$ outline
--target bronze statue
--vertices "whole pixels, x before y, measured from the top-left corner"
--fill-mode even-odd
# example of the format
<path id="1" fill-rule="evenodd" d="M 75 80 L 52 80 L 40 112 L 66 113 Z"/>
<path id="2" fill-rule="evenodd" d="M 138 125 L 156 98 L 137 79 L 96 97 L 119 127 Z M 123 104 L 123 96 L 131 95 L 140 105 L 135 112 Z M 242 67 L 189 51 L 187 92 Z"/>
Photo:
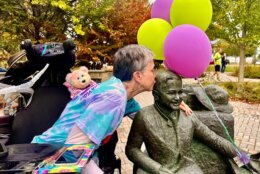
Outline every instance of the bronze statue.
<path id="1" fill-rule="evenodd" d="M 188 173 L 199 174 L 203 172 L 199 166 L 189 155 L 193 138 L 194 137 L 202 141 L 213 149 L 227 157 L 232 158 L 236 156 L 236 152 L 229 141 L 219 136 L 212 131 L 197 118 L 195 114 L 187 117 L 179 108 L 179 105 L 182 100 L 183 95 L 182 80 L 179 76 L 169 71 L 162 70 L 157 72 L 156 82 L 157 82 L 154 88 L 153 93 L 155 100 L 155 104 L 144 108 L 139 112 L 138 112 L 133 122 L 129 136 L 126 149 L 126 153 L 129 159 L 139 168 L 137 172 L 139 174 L 144 173 L 171 174 L 175 173 L 180 174 Z M 143 153 L 140 149 L 143 142 L 144 143 L 148 154 Z"/>

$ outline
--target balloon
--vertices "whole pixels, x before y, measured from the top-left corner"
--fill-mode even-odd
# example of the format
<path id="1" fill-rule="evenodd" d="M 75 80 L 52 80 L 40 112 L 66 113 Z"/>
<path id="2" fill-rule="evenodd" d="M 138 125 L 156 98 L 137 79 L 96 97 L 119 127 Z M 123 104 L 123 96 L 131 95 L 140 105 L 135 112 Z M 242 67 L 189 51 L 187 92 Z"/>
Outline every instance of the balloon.
<path id="1" fill-rule="evenodd" d="M 176 27 L 170 32 L 165 40 L 164 47 L 164 54 L 165 58 L 164 63 L 167 68 L 172 71 L 184 77 L 190 78 L 194 78 L 199 77 L 205 71 L 209 64 L 211 59 L 212 50 L 210 41 L 206 34 L 199 28 L 192 25 L 185 24 L 187 25 L 181 25 Z"/>
<path id="2" fill-rule="evenodd" d="M 160 18 L 165 20 L 169 22 L 170 24 L 170 10 L 173 0 L 156 0 L 152 7 L 151 12 L 151 18 Z"/>
<path id="3" fill-rule="evenodd" d="M 207 29 L 211 21 L 212 17 L 212 5 L 210 0 L 174 0 L 174 2 L 171 7 L 170 14 L 170 18 L 172 26 L 175 27 L 179 25 L 185 24 L 189 24 L 194 25 L 200 28 L 204 31 Z"/>
<path id="4" fill-rule="evenodd" d="M 154 59 L 158 60 L 162 60 L 164 59 L 163 48 L 164 41 L 170 31 L 171 31 L 172 27 L 168 22 L 162 19 L 156 18 L 152 18 L 154 19 L 150 19 L 144 22 L 139 29 L 137 35 L 137 40 L 139 45 L 143 45 L 147 47 L 153 51 L 155 55 L 155 57 Z"/>

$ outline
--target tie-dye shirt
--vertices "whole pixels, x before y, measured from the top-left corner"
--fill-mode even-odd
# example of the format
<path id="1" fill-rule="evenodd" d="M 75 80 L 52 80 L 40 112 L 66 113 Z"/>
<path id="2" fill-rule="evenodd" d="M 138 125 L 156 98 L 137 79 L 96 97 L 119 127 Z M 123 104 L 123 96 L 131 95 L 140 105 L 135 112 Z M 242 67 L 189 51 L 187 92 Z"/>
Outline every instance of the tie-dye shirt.
<path id="1" fill-rule="evenodd" d="M 138 112 L 141 108 L 138 102 L 133 98 L 129 100 L 128 99 L 124 115 L 130 117 L 132 119 L 134 119 L 134 117 L 137 111 Z"/>
<path id="2" fill-rule="evenodd" d="M 83 90 L 79 95 L 69 102 L 62 113 L 60 117 L 51 128 L 50 128 L 41 135 L 34 137 L 32 143 L 64 144 L 73 126 L 76 124 L 95 144 L 100 145 L 101 141 L 106 137 L 114 132 L 121 122 L 125 112 L 127 100 L 126 92 L 122 82 L 115 77 L 112 77 L 108 80 L 100 84 L 89 93 L 87 94 Z"/>

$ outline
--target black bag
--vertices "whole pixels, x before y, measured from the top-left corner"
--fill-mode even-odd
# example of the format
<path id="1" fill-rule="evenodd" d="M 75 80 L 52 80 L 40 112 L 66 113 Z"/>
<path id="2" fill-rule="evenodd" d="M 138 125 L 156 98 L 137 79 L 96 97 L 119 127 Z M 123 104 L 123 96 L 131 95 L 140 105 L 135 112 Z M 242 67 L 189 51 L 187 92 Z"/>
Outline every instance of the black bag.
<path id="1" fill-rule="evenodd" d="M 72 40 L 68 40 L 62 43 L 52 42 L 43 44 L 39 44 L 33 45 L 31 41 L 28 39 L 21 42 L 21 48 L 25 49 L 13 55 L 8 61 L 10 67 L 4 76 L 11 76 L 11 79 L 6 79 L 3 83 L 14 85 L 18 85 L 24 83 L 24 79 L 25 79 L 36 72 L 44 68 L 47 63 L 49 64 L 46 74 L 48 74 L 48 78 L 51 83 L 56 83 L 61 84 L 65 81 L 65 77 L 68 72 L 70 72 L 70 68 L 75 65 L 76 49 L 76 45 Z M 27 61 L 19 63 L 17 63 L 22 57 L 27 56 Z"/>
<path id="2" fill-rule="evenodd" d="M 21 48 L 26 50 L 26 55 L 29 62 L 40 69 L 42 69 L 48 62 L 50 65 L 49 69 L 57 71 L 66 70 L 70 69 L 75 63 L 75 55 L 76 47 L 75 43 L 71 40 L 68 40 L 63 43 L 51 42 L 49 43 L 32 45 L 31 41 L 30 40 L 26 40 L 21 42 Z"/>

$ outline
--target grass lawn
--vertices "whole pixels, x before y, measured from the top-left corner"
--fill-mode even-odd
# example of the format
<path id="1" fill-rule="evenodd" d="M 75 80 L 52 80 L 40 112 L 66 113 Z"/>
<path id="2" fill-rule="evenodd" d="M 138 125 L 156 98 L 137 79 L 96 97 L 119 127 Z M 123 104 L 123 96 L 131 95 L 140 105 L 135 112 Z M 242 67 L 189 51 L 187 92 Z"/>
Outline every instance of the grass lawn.
<path id="1" fill-rule="evenodd" d="M 260 65 L 247 65 L 245 66 L 244 77 L 247 78 L 260 79 Z M 226 71 L 224 72 L 228 72 L 232 74 L 229 75 L 238 76 L 239 68 L 239 67 L 236 63 L 235 65 L 233 64 L 228 64 L 226 67 Z M 207 69 L 207 71 L 215 72 L 214 71 L 214 65 L 210 65 Z"/>
<path id="2" fill-rule="evenodd" d="M 236 69 L 238 69 L 238 65 L 228 64 L 226 67 L 226 71 L 224 72 L 235 72 Z M 215 72 L 214 71 L 214 65 L 210 65 L 207 69 L 207 71 Z"/>

